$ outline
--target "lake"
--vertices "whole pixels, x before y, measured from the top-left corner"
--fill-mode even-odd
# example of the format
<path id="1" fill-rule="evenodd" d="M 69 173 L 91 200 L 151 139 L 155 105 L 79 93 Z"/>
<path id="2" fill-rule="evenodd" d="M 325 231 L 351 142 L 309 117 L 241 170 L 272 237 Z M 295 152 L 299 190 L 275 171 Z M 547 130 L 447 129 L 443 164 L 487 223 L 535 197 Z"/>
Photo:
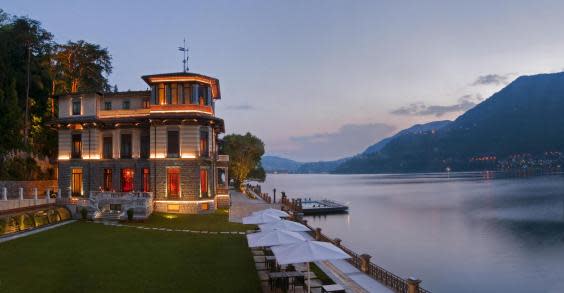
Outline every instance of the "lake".
<path id="1" fill-rule="evenodd" d="M 564 292 L 564 175 L 557 175 L 517 178 L 509 178 L 492 172 L 472 173 L 382 175 L 328 175 L 268 174 L 266 182 L 262 183 L 264 192 L 272 193 L 272 189 L 276 187 L 278 200 L 282 190 L 290 197 L 309 197 L 317 199 L 327 198 L 347 203 L 351 208 L 348 214 L 306 217 L 312 226 L 321 227 L 326 235 L 343 239 L 343 244 L 360 253 L 371 254 L 373 262 L 402 277 L 416 276 L 423 281 L 422 286 L 434 292 Z"/>

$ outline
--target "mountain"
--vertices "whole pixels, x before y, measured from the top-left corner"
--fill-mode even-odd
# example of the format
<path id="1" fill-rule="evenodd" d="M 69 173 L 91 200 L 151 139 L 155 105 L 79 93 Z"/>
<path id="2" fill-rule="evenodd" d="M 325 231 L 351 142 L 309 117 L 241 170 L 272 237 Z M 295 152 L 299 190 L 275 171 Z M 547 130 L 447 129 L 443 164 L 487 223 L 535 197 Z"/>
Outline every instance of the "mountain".
<path id="1" fill-rule="evenodd" d="M 276 172 L 289 173 L 293 173 L 304 163 L 297 162 L 293 160 L 288 159 L 276 156 L 263 156 L 261 160 L 262 165 L 265 171 L 269 173 Z"/>
<path id="2" fill-rule="evenodd" d="M 423 172 L 436 171 L 444 171 L 447 167 L 455 171 L 466 170 L 478 170 L 495 167 L 495 161 L 504 160 L 516 155 L 564 151 L 564 73 L 558 73 L 521 76 L 501 90 L 437 131 L 405 134 L 390 140 L 379 152 L 356 157 L 338 166 L 335 173 Z"/>
<path id="3" fill-rule="evenodd" d="M 403 135 L 410 134 L 414 134 L 426 132 L 431 131 L 437 131 L 453 122 L 445 119 L 441 121 L 436 121 L 423 124 L 417 124 L 405 129 L 390 137 L 381 140 L 375 144 L 368 147 L 361 155 L 367 155 L 379 152 L 391 141 L 396 138 Z"/>
<path id="4" fill-rule="evenodd" d="M 296 171 L 296 173 L 329 173 L 334 172 L 337 167 L 341 164 L 351 158 L 342 158 L 344 159 L 340 159 L 331 161 L 325 161 L 313 162 L 303 163 Z"/>

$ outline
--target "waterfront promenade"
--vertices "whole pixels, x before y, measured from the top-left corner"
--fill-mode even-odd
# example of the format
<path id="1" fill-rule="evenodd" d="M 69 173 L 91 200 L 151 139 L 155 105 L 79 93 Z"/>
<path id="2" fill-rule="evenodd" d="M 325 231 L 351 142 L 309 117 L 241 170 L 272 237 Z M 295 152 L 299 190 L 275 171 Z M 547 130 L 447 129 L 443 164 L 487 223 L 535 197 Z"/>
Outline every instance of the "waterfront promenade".
<path id="1" fill-rule="evenodd" d="M 357 292 L 361 293 L 370 292 L 393 292 L 392 290 L 381 284 L 356 268 L 348 262 L 344 260 L 329 261 L 315 262 L 318 267 L 336 283 L 342 286 L 348 292 Z M 231 197 L 231 206 L 230 210 L 229 221 L 234 222 L 241 222 L 242 217 L 249 216 L 252 212 L 268 208 L 280 208 L 280 204 L 268 204 L 258 197 L 253 199 L 240 192 L 234 191 L 230 191 Z M 266 274 L 259 270 L 258 273 L 262 283 L 263 292 L 269 292 L 268 282 L 268 278 Z M 315 240 L 308 232 L 302 232 L 303 236 L 310 240 Z M 260 262 L 257 262 L 257 268 L 261 267 Z M 256 262 L 261 257 L 255 257 Z"/>

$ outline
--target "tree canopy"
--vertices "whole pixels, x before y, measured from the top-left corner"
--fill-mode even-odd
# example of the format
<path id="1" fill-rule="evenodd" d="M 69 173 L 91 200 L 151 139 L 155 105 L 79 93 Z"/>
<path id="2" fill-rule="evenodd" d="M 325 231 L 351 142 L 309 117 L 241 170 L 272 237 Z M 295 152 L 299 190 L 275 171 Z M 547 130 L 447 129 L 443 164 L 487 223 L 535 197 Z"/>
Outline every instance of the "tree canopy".
<path id="1" fill-rule="evenodd" d="M 85 41 L 69 42 L 65 44 L 58 44 L 53 41 L 53 35 L 43 28 L 40 22 L 29 18 L 9 15 L 0 9 L 0 130 L 0 178 L 19 179 L 17 175 L 7 176 L 6 174 L 20 174 L 16 172 L 9 172 L 6 168 L 17 165 L 7 161 L 23 156 L 24 161 L 32 163 L 24 157 L 47 158 L 55 158 L 57 146 L 57 136 L 55 131 L 45 126 L 45 122 L 56 114 L 56 106 L 53 97 L 58 94 L 80 91 L 110 91 L 107 77 L 112 71 L 111 56 L 107 49 Z M 25 110 L 27 103 L 29 112 L 26 126 Z M 29 62 L 29 95 L 27 94 L 28 80 L 28 60 Z"/>
<path id="2" fill-rule="evenodd" d="M 264 143 L 257 137 L 247 132 L 245 135 L 234 134 L 226 135 L 223 139 L 221 151 L 225 154 L 229 155 L 229 173 L 234 182 L 236 187 L 240 188 L 244 181 L 249 179 L 264 180 L 266 175 L 261 165 L 261 158 L 264 153 Z"/>

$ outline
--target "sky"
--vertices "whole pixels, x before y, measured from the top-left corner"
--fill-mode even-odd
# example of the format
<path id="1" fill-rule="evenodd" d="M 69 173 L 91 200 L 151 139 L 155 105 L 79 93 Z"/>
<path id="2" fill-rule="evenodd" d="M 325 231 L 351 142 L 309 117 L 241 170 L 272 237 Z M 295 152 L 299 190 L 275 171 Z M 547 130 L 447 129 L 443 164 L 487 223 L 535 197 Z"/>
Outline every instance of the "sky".
<path id="1" fill-rule="evenodd" d="M 85 40 L 108 48 L 113 58 L 113 72 L 108 79 L 121 90 L 141 90 L 147 88 L 140 75 L 182 71 L 182 54 L 176 50 L 185 37 L 190 48 L 189 71 L 220 78 L 223 99 L 217 102 L 217 115 L 225 119 L 227 133 L 253 133 L 265 141 L 266 153 L 303 161 L 329 160 L 353 155 L 380 140 L 414 124 L 455 118 L 500 89 L 520 75 L 562 71 L 564 67 L 564 40 L 562 36 L 564 1 L 347 1 L 329 0 L 307 1 L 232 1 L 56 1 L 0 0 L 0 8 L 13 15 L 27 16 L 40 21 L 58 42 Z"/>

